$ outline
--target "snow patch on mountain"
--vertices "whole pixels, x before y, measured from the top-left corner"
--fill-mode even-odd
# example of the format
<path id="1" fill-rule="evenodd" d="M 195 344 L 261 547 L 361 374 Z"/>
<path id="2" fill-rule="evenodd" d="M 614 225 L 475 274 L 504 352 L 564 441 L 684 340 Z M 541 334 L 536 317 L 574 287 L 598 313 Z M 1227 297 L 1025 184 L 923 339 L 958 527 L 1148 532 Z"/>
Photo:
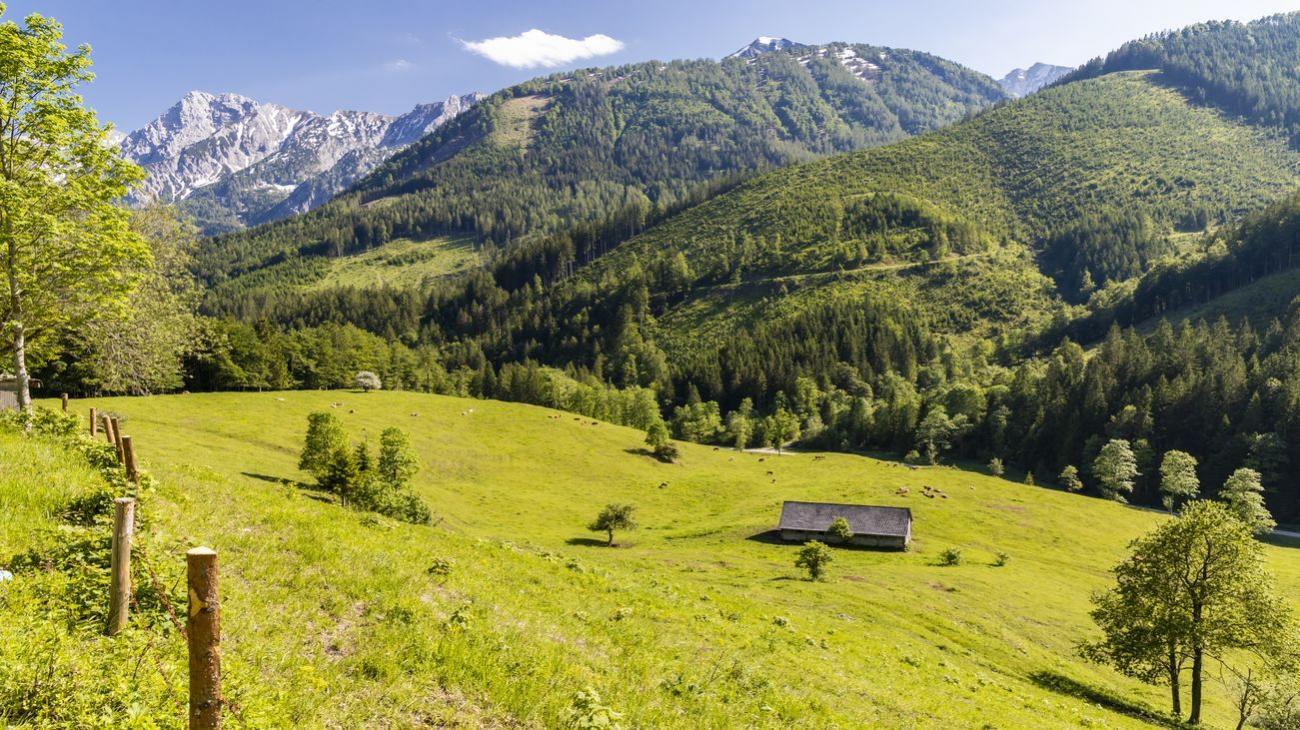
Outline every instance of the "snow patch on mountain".
<path id="1" fill-rule="evenodd" d="M 760 36 L 745 46 L 724 58 L 751 58 L 766 53 L 790 49 L 802 45 L 785 38 L 768 36 Z"/>
<path id="2" fill-rule="evenodd" d="M 193 91 L 149 124 L 127 136 L 119 145 L 122 155 L 143 167 L 148 175 L 127 197 L 132 205 L 193 202 L 192 207 L 204 209 L 201 224 L 210 231 L 259 223 L 301 212 L 324 203 L 403 148 L 452 119 L 484 96 L 476 93 L 420 105 L 400 116 L 341 110 L 325 115 L 257 101 L 238 95 Z"/>

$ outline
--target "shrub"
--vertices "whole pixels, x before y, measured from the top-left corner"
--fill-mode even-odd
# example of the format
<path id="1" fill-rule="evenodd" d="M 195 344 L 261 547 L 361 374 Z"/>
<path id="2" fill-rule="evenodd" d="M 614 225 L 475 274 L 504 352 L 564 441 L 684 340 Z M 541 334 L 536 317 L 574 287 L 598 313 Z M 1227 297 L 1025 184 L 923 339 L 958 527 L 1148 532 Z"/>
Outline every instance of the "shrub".
<path id="1" fill-rule="evenodd" d="M 958 548 L 948 548 L 940 553 L 940 564 L 947 566 L 955 566 L 961 564 L 963 555 L 962 550 Z"/>
<path id="2" fill-rule="evenodd" d="M 802 568 L 807 571 L 810 580 L 819 581 L 824 578 L 828 564 L 833 561 L 833 556 L 827 545 L 817 541 L 809 541 L 800 551 L 795 561 L 796 567 Z"/>
<path id="3" fill-rule="evenodd" d="M 382 494 L 379 502 L 375 507 L 376 511 L 387 516 L 414 524 L 429 524 L 431 520 L 431 512 L 428 506 L 417 496 L 409 492 L 390 489 Z"/>
<path id="4" fill-rule="evenodd" d="M 854 534 L 849 523 L 845 517 L 836 517 L 832 522 L 828 531 L 830 535 L 840 542 L 847 542 L 852 539 Z"/>
<path id="5" fill-rule="evenodd" d="M 993 476 L 1000 477 L 1004 476 L 1005 470 L 1003 462 L 1000 458 L 993 457 L 988 464 L 988 470 Z"/>
<path id="6" fill-rule="evenodd" d="M 565 727 L 577 730 L 621 730 L 620 720 L 622 715 L 603 703 L 602 699 L 595 689 L 589 687 L 573 695 L 570 706 L 564 713 Z"/>
<path id="7" fill-rule="evenodd" d="M 1006 552 L 998 551 L 995 555 L 995 559 L 993 563 L 994 567 L 1004 567 L 1009 561 L 1010 557 Z"/>

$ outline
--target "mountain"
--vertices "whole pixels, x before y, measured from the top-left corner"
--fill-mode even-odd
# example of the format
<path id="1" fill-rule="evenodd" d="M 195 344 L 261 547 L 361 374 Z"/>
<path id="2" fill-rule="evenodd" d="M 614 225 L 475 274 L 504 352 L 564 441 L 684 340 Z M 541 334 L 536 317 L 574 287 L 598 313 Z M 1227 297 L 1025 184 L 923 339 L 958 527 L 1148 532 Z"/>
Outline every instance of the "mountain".
<path id="1" fill-rule="evenodd" d="M 945 126 L 1006 98 L 990 78 L 940 58 L 916 51 L 837 43 L 819 47 L 797 46 L 752 57 L 713 61 L 654 62 L 552 75 L 500 91 L 384 163 L 350 193 L 308 214 L 215 241 L 199 254 L 203 268 L 215 281 L 276 265 L 302 267 L 300 260 L 284 261 L 283 252 L 293 249 L 310 256 L 359 253 L 402 239 L 425 240 L 435 236 L 468 235 L 494 248 L 509 249 L 523 240 L 602 220 L 621 211 L 633 231 L 644 227 L 646 219 L 683 206 L 755 172 L 842 151 L 876 146 Z"/>
<path id="2" fill-rule="evenodd" d="M 1073 70 L 1069 67 L 1059 66 L 1041 63 L 1035 63 L 1028 69 L 1016 68 L 999 81 L 1000 85 L 1009 96 L 1016 98 L 1021 98 L 1055 82 Z"/>
<path id="3" fill-rule="evenodd" d="M 724 58 L 752 58 L 765 53 L 792 49 L 801 45 L 785 38 L 760 36 L 746 46 L 727 56 Z"/>
<path id="4" fill-rule="evenodd" d="M 148 177 L 130 195 L 129 202 L 138 205 L 155 201 L 178 203 L 195 215 L 206 231 L 226 230 L 285 217 L 320 205 L 394 154 L 461 113 L 482 95 L 452 96 L 441 102 L 420 105 L 398 117 L 366 112 L 338 111 L 328 115 L 292 110 L 274 103 L 261 103 L 236 94 L 211 94 L 195 90 L 146 126 L 130 134 L 119 144 L 124 156 L 145 168 Z"/>

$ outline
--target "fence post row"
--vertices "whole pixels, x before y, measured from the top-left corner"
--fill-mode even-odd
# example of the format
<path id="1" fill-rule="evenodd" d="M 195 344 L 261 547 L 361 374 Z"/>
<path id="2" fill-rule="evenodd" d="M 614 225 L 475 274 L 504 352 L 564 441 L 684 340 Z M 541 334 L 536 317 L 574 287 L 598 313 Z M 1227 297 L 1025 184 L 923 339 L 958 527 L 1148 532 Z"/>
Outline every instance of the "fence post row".
<path id="1" fill-rule="evenodd" d="M 127 624 L 132 593 L 131 576 L 131 544 L 134 525 L 135 499 L 127 497 L 115 499 L 114 524 L 112 539 L 111 560 L 110 603 L 106 634 L 112 636 L 118 634 Z"/>
<path id="2" fill-rule="evenodd" d="M 187 578 L 189 601 L 186 627 L 189 661 L 189 730 L 216 730 L 221 727 L 220 654 L 220 612 L 217 553 L 209 548 L 199 547 L 187 552 Z"/>
<path id="3" fill-rule="evenodd" d="M 114 444 L 116 448 L 118 464 L 124 464 L 125 458 L 119 417 L 113 416 L 111 420 L 113 431 Z"/>
<path id="4" fill-rule="evenodd" d="M 131 436 L 126 435 L 121 437 L 125 461 L 126 477 L 132 482 L 139 484 L 139 473 L 137 468 L 132 438 Z"/>

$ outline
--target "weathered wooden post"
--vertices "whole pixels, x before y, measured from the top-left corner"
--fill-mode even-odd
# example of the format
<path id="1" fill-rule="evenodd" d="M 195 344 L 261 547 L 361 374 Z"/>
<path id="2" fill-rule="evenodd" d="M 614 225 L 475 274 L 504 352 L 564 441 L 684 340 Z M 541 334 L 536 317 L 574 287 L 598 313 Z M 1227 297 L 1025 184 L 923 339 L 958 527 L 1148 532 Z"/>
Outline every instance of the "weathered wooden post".
<path id="1" fill-rule="evenodd" d="M 124 453 L 120 422 L 120 417 L 115 416 L 111 418 L 113 433 L 114 444 L 116 448 L 118 464 L 124 464 Z"/>
<path id="2" fill-rule="evenodd" d="M 110 637 L 118 634 L 127 624 L 132 593 L 131 578 L 131 545 L 134 523 L 135 499 L 123 497 L 115 500 L 114 523 L 111 554 L 110 603 L 106 632 Z"/>
<path id="3" fill-rule="evenodd" d="M 106 414 L 102 414 L 101 420 L 106 438 L 110 445 L 115 443 L 115 439 L 113 434 L 111 417 Z"/>
<path id="4" fill-rule="evenodd" d="M 211 548 L 199 547 L 187 552 L 187 580 L 189 592 L 189 604 L 186 628 L 189 657 L 189 730 L 217 730 L 221 725 L 220 660 L 220 613 L 217 555 Z"/>
<path id="5" fill-rule="evenodd" d="M 67 414 L 69 411 L 69 397 L 67 393 L 62 393 L 61 395 L 62 409 L 63 413 Z"/>
<path id="6" fill-rule="evenodd" d="M 129 481 L 139 484 L 139 477 L 133 445 L 132 437 L 128 435 L 124 435 L 121 439 L 124 453 L 126 474 Z"/>
<path id="7" fill-rule="evenodd" d="M 97 409 L 93 407 L 89 408 L 90 422 L 90 434 L 92 438 L 96 438 L 98 436 L 99 426 L 99 419 Z"/>

